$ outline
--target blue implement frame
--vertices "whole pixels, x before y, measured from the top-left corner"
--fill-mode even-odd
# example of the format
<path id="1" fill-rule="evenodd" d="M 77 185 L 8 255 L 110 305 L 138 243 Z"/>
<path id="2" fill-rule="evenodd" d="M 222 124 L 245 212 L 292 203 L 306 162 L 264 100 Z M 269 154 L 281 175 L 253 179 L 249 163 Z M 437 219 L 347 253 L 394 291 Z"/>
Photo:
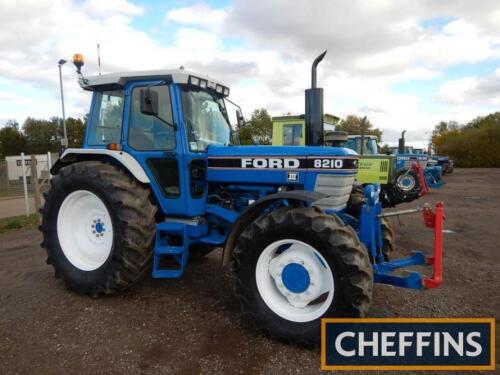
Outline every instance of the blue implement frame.
<path id="1" fill-rule="evenodd" d="M 378 184 L 373 185 L 366 185 L 365 190 L 366 204 L 362 206 L 361 215 L 359 221 L 359 235 L 360 239 L 365 245 L 373 262 L 374 282 L 386 284 L 413 289 L 425 289 L 422 275 L 419 272 L 413 271 L 408 272 L 404 275 L 395 275 L 394 271 L 407 267 L 428 265 L 425 255 L 419 251 L 412 251 L 412 255 L 406 258 L 391 260 L 385 260 L 382 251 L 383 245 L 381 220 L 382 208 L 381 202 L 378 199 L 380 188 Z"/>

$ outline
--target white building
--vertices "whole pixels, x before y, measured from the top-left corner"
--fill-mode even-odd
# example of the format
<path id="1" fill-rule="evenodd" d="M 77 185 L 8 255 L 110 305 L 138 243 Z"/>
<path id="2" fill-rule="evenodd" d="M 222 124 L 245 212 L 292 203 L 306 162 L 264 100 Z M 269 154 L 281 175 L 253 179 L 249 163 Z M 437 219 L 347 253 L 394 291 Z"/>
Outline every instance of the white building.
<path id="1" fill-rule="evenodd" d="M 8 156 L 5 158 L 7 166 L 8 181 L 22 180 L 23 176 L 22 167 L 22 160 L 20 154 L 15 156 Z M 37 162 L 37 173 L 39 178 L 46 178 L 49 174 L 50 167 L 58 158 L 57 154 L 41 154 L 35 155 Z M 25 155 L 25 159 L 24 161 L 26 174 L 27 178 L 31 176 L 31 155 Z"/>

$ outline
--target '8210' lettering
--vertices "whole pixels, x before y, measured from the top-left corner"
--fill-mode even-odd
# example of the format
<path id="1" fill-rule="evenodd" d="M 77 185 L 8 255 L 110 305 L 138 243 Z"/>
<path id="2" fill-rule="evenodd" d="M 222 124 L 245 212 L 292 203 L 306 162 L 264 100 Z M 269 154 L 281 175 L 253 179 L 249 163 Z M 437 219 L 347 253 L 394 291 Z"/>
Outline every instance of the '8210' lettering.
<path id="1" fill-rule="evenodd" d="M 323 169 L 342 169 L 344 166 L 344 161 L 341 159 L 315 159 L 314 162 L 314 168 Z"/>

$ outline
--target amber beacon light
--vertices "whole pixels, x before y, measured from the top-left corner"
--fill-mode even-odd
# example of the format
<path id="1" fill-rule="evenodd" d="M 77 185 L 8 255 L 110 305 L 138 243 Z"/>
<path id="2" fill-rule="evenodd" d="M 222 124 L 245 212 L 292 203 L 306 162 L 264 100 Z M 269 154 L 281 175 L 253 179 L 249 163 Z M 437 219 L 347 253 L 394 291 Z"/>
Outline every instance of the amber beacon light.
<path id="1" fill-rule="evenodd" d="M 73 57 L 73 63 L 77 69 L 77 73 L 81 73 L 81 68 L 84 64 L 84 59 L 83 55 L 79 54 L 74 54 Z"/>

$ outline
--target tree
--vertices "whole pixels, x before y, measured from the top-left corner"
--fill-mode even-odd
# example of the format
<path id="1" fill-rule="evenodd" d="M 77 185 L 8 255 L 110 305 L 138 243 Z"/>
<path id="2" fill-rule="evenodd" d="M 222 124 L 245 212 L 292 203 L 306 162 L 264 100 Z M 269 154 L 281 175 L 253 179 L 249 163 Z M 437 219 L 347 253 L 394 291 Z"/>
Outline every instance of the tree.
<path id="1" fill-rule="evenodd" d="M 432 134 L 432 136 L 436 135 L 450 131 L 458 130 L 461 126 L 455 121 L 451 121 L 447 122 L 445 121 L 441 121 L 437 124 L 436 124 Z"/>
<path id="2" fill-rule="evenodd" d="M 6 156 L 14 155 L 18 155 L 25 150 L 25 146 L 26 142 L 23 133 L 19 129 L 19 124 L 14 120 L 8 120 L 5 125 L 5 126 L 0 129 L 0 157 L 3 158 Z"/>
<path id="3" fill-rule="evenodd" d="M 58 120 L 55 116 L 49 120 L 35 119 L 28 116 L 23 125 L 23 131 L 26 138 L 27 145 L 27 153 L 38 154 L 50 152 L 56 152 L 59 148 L 60 143 L 58 139 L 60 136 Z"/>
<path id="4" fill-rule="evenodd" d="M 455 165 L 461 167 L 500 167 L 500 111 L 484 117 L 478 117 L 471 121 L 465 125 L 460 125 L 455 121 L 446 122 L 442 121 L 436 125 L 431 138 L 432 148 L 439 155 L 449 156 L 453 160 Z"/>
<path id="5" fill-rule="evenodd" d="M 70 117 L 66 119 L 66 123 L 68 142 L 68 147 L 81 147 L 83 144 L 83 140 L 85 131 L 86 123 L 86 116 L 82 121 L 82 119 Z M 58 141 L 60 144 L 60 140 L 64 135 L 63 125 L 62 118 L 56 117 L 51 117 L 50 121 L 58 126 L 58 135 L 59 139 Z"/>
<path id="6" fill-rule="evenodd" d="M 262 108 L 253 111 L 251 118 L 248 124 L 243 127 L 239 130 L 239 137 L 242 144 L 247 145 L 254 144 L 254 143 L 266 145 L 271 144 L 272 136 L 272 120 L 269 114 L 266 109 Z"/>
<path id="7" fill-rule="evenodd" d="M 379 147 L 379 153 L 382 154 L 389 154 L 390 150 L 389 145 L 384 143 L 384 144 Z"/>
<path id="8" fill-rule="evenodd" d="M 85 125 L 82 119 L 76 119 L 71 117 L 66 120 L 68 143 L 68 147 L 82 147 L 83 143 L 83 140 L 85 132 Z"/>
<path id="9" fill-rule="evenodd" d="M 382 132 L 379 128 L 374 128 L 374 126 L 367 118 L 364 123 L 363 122 L 363 118 L 355 115 L 348 115 L 345 119 L 341 120 L 339 124 L 336 126 L 336 130 L 340 131 L 344 131 L 349 134 L 356 135 L 360 135 L 362 132 L 362 127 L 361 129 L 362 124 L 364 125 L 365 135 L 373 135 L 377 136 L 379 142 L 380 140 L 381 142 Z"/>

